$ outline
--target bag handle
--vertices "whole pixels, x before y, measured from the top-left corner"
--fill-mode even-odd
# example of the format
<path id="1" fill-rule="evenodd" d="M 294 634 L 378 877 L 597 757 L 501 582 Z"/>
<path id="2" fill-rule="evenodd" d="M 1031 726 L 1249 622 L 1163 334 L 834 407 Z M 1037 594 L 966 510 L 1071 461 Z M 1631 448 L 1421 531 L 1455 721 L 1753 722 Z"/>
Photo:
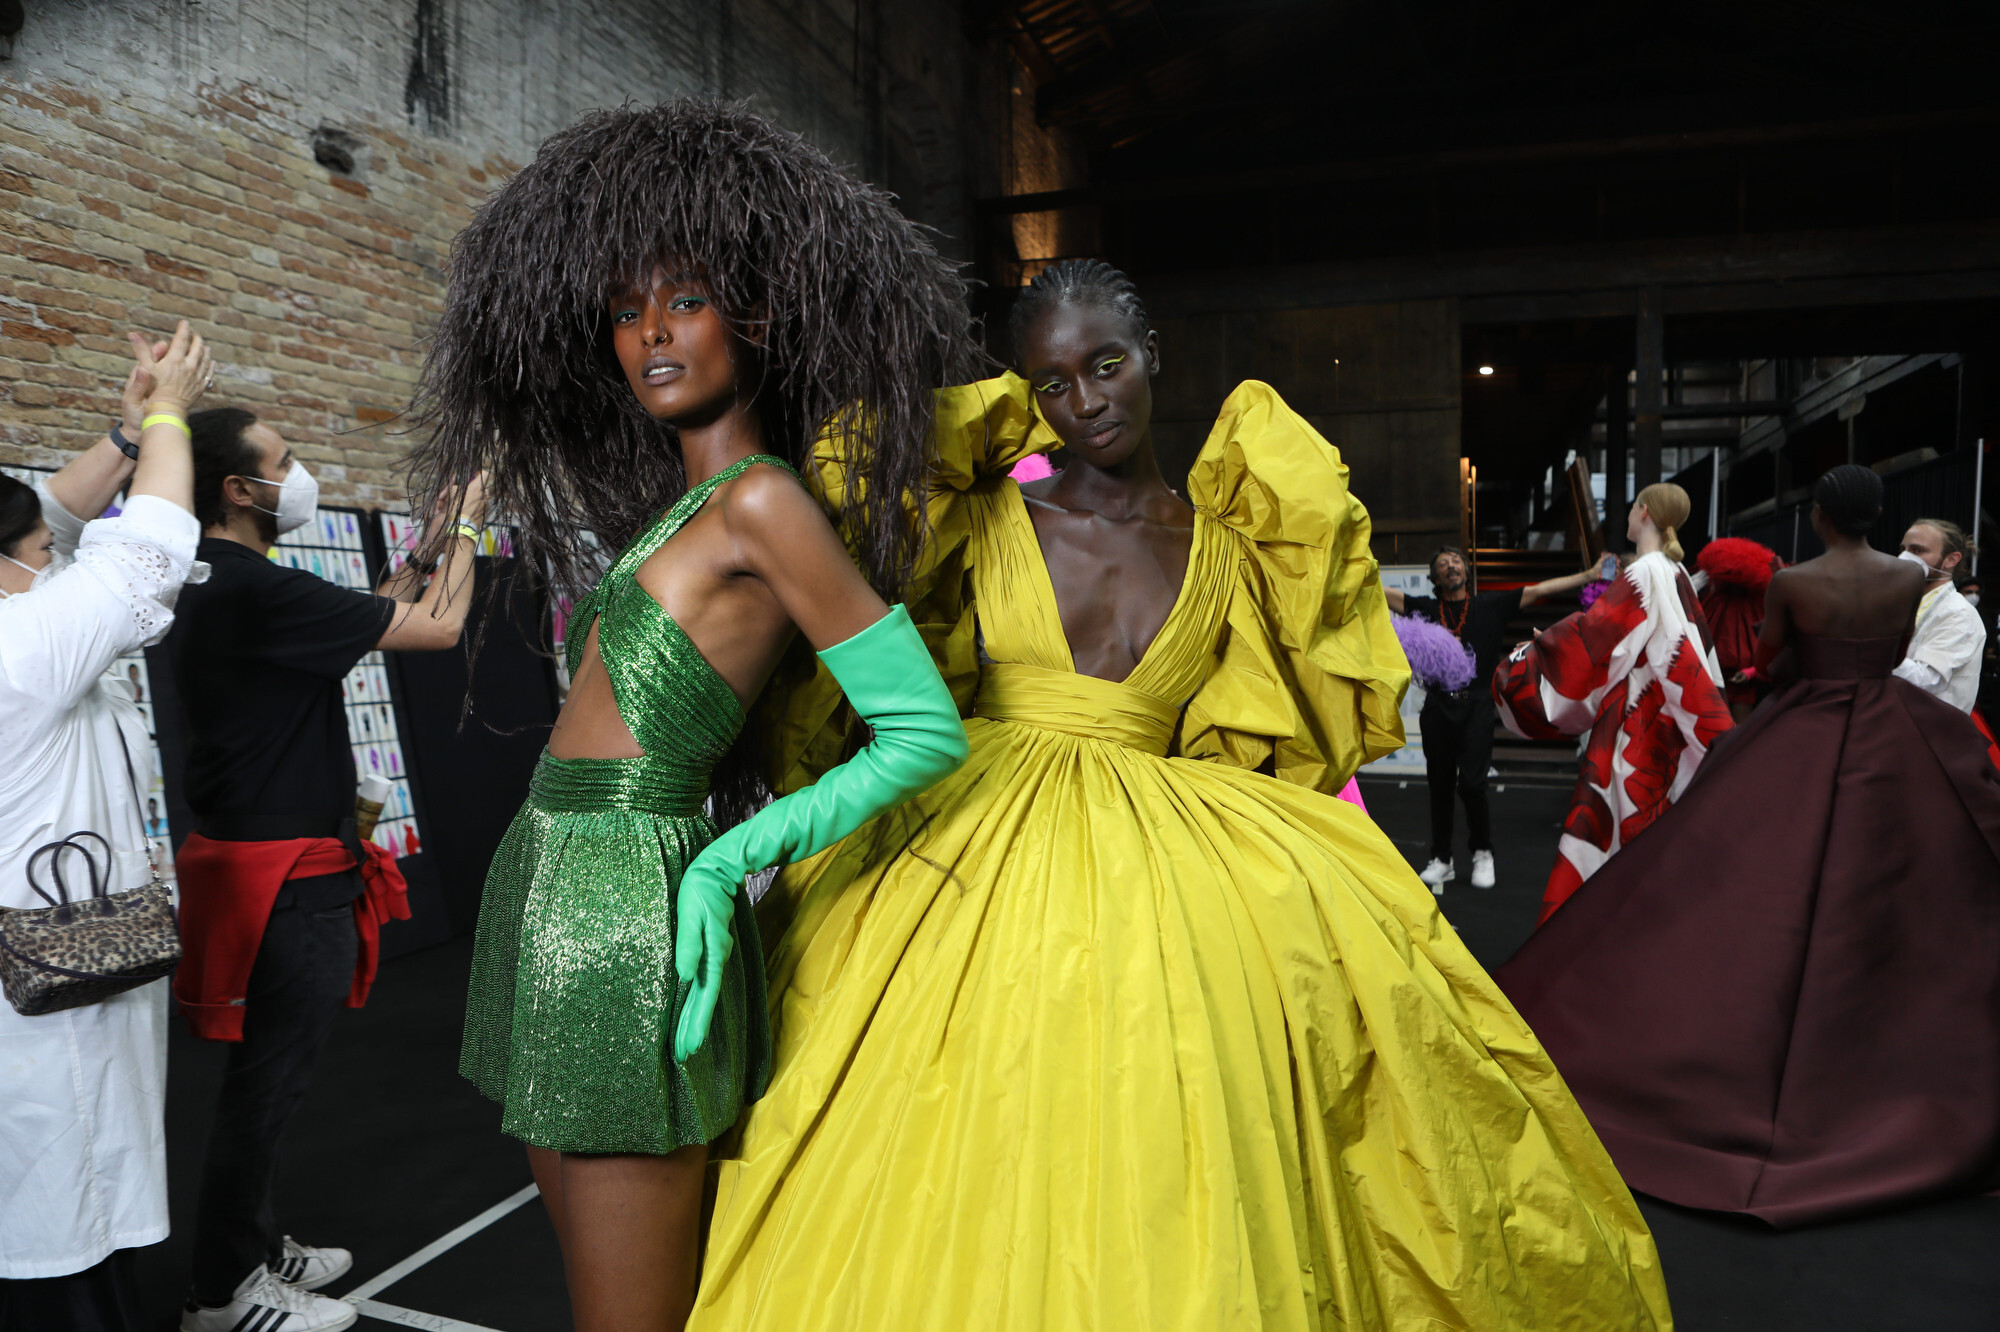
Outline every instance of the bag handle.
<path id="1" fill-rule="evenodd" d="M 135 770 L 123 730 L 119 729 L 121 756 L 128 775 L 128 783 L 134 799 L 134 811 L 139 830 L 139 841 L 145 852 L 151 878 L 156 881 L 160 879 L 159 868 L 145 823 L 144 803 L 139 794 Z"/>
<path id="2" fill-rule="evenodd" d="M 61 852 L 71 850 L 84 855 L 91 883 L 91 899 L 106 897 L 105 885 L 93 856 L 77 839 L 93 838 L 104 847 L 107 869 L 112 859 L 112 851 L 107 840 L 93 830 L 73 833 L 64 839 L 44 845 L 31 854 L 27 867 L 27 877 L 30 888 L 52 907 L 72 905 L 71 899 L 61 871 Z M 36 882 L 36 865 L 45 854 L 49 857 L 49 875 L 60 899 L 53 897 Z"/>
<path id="3" fill-rule="evenodd" d="M 106 883 L 115 860 L 113 851 L 105 837 L 95 831 L 83 830 L 38 848 L 28 859 L 27 876 L 30 888 L 52 907 L 71 905 L 71 901 L 61 870 L 61 854 L 64 849 L 76 851 L 84 855 L 90 874 L 93 898 L 108 898 Z M 121 728 L 119 734 L 121 758 L 127 771 L 129 788 L 132 792 L 140 845 L 144 850 L 153 882 L 160 881 L 159 867 L 145 827 L 144 806 L 138 791 L 135 768 Z M 49 873 L 60 900 L 51 896 L 35 880 L 35 868 L 45 853 L 49 858 Z M 87 848 L 75 841 L 82 837 L 94 838 L 104 849 L 106 867 L 101 878 L 95 859 Z"/>

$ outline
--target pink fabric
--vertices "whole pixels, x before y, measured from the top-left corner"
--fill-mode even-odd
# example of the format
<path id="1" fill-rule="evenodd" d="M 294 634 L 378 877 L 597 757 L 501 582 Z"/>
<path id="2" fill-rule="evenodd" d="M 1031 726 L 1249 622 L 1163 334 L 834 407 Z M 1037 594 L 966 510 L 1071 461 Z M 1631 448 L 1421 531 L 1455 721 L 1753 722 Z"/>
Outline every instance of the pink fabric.
<path id="1" fill-rule="evenodd" d="M 1031 454 L 1020 461 L 1009 471 L 1009 476 L 1018 483 L 1024 483 L 1045 478 L 1054 474 L 1054 470 L 1044 454 Z"/>
<path id="2" fill-rule="evenodd" d="M 1338 794 L 1338 798 L 1346 801 L 1358 807 L 1365 813 L 1367 809 L 1359 788 L 1358 778 L 1352 778 Z"/>

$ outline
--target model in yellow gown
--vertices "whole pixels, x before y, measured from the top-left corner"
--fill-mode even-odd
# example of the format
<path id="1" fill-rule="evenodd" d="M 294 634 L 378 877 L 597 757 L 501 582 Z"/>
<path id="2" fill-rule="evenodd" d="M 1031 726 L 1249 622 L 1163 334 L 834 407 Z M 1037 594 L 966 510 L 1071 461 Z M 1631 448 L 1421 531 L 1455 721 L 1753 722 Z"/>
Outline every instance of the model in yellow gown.
<path id="1" fill-rule="evenodd" d="M 1197 519 L 1184 590 L 1138 668 L 1122 684 L 1075 674 L 1033 527 L 1007 466 L 1055 442 L 1012 375 L 945 393 L 930 579 L 912 607 L 967 709 L 971 758 L 953 777 L 828 852 L 785 871 L 773 893 L 792 921 L 771 952 L 775 1077 L 723 1163 L 693 1328 L 709 1330 L 1060 1329 L 1651 1329 L 1671 1326 L 1654 1244 L 1630 1195 L 1536 1039 L 1459 941 L 1399 852 L 1360 810 L 1331 796 L 1361 763 L 1401 743 L 1396 705 L 1408 679 L 1368 548 L 1369 523 L 1334 449 L 1260 382 L 1233 392 L 1188 481 Z M 837 757 L 836 690 L 801 679 L 780 719 L 802 772 Z"/>

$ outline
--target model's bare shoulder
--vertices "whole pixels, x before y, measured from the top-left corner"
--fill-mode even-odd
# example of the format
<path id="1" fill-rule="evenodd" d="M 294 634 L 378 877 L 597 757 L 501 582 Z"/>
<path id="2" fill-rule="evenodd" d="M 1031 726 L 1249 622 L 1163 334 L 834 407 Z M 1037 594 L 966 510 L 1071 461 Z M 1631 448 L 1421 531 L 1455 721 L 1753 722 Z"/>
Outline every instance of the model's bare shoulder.
<path id="1" fill-rule="evenodd" d="M 716 507 L 733 533 L 744 536 L 759 530 L 783 527 L 813 515 L 822 523 L 827 521 L 823 509 L 794 475 L 776 466 L 756 464 L 723 486 L 716 495 Z"/>

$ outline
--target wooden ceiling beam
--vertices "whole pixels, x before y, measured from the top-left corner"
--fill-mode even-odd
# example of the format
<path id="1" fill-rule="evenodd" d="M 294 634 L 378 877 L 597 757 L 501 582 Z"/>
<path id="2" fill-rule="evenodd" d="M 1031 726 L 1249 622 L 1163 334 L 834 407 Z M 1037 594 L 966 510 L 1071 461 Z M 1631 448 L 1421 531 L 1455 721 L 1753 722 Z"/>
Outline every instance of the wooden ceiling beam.
<path id="1" fill-rule="evenodd" d="M 2000 124 L 2000 107 L 1990 106 L 1805 123 L 1458 150 L 1145 181 L 1112 183 L 1080 189 L 982 199 L 976 206 L 987 214 L 1029 213 L 1106 203 L 1148 202 L 1221 193 L 1253 193 L 1306 188 L 1348 181 L 1420 176 L 1456 170 L 1685 153 L 1911 133 Z"/>
<path id="2" fill-rule="evenodd" d="M 1273 310 L 1456 297 L 1465 324 L 1518 324 L 1630 317 L 1641 287 L 1659 287 L 1667 316 L 1856 305 L 1974 301 L 2000 299 L 2000 224 L 1872 229 L 1759 238 L 1729 238 L 1454 253 L 1299 265 L 1143 275 L 1149 308 L 1157 317 L 1190 316 L 1219 311 Z"/>

